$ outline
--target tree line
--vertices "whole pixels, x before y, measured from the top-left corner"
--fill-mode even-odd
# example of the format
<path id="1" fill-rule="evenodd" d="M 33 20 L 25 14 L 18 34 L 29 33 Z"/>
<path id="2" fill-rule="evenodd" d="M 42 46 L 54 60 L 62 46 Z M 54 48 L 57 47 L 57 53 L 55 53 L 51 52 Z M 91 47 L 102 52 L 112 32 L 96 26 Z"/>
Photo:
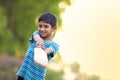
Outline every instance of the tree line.
<path id="1" fill-rule="evenodd" d="M 7 54 L 13 55 L 17 52 L 21 53 L 25 51 L 21 51 L 26 49 L 28 46 L 28 39 L 31 35 L 37 28 L 37 23 L 35 23 L 35 22 L 40 14 L 44 12 L 51 12 L 55 14 L 57 16 L 58 20 L 58 25 L 60 28 L 62 20 L 61 19 L 60 14 L 64 11 L 66 7 L 60 7 L 59 4 L 63 4 L 67 6 L 70 5 L 70 0 L 0 0 L 0 40 L 1 44 L 0 48 L 0 52 L 5 53 L 9 53 Z"/>

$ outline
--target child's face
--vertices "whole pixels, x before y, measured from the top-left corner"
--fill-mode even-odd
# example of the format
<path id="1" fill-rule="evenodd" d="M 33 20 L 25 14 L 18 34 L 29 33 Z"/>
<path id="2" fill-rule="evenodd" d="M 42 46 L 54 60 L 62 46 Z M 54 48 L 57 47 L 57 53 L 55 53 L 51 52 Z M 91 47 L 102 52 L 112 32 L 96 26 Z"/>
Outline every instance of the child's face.
<path id="1" fill-rule="evenodd" d="M 38 26 L 38 31 L 39 31 L 42 38 L 47 38 L 47 39 L 51 37 L 52 36 L 52 32 L 54 32 L 56 28 L 57 27 L 52 27 L 50 24 L 43 21 L 39 21 L 41 22 L 38 22 L 39 28 Z"/>

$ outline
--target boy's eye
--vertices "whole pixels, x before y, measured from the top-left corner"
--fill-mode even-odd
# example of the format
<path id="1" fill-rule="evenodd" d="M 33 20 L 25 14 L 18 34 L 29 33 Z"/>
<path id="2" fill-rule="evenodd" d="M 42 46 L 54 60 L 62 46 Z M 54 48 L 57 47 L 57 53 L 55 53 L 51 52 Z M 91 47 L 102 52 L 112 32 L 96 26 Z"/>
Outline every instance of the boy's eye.
<path id="1" fill-rule="evenodd" d="M 39 28 L 48 28 L 50 26 L 46 25 L 39 25 Z"/>
<path id="2" fill-rule="evenodd" d="M 48 28 L 48 26 L 46 25 L 43 26 L 46 28 Z"/>
<path id="3" fill-rule="evenodd" d="M 42 28 L 42 25 L 39 25 L 39 28 Z"/>

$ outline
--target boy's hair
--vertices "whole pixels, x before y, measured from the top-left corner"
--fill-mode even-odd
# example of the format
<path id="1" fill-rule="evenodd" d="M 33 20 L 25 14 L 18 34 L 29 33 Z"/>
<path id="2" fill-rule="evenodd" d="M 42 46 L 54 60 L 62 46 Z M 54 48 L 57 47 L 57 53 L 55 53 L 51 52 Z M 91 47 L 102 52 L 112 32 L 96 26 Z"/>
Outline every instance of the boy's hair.
<path id="1" fill-rule="evenodd" d="M 38 18 L 38 22 L 43 21 L 47 23 L 51 24 L 52 27 L 55 27 L 57 24 L 57 19 L 55 15 L 51 13 L 47 12 L 45 13 L 44 13 Z"/>

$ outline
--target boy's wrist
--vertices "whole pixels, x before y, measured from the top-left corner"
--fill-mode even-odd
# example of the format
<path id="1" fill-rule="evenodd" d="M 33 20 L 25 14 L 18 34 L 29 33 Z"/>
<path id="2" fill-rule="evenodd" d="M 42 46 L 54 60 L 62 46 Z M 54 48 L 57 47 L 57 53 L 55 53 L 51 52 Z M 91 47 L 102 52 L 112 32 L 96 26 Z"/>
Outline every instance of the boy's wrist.
<path id="1" fill-rule="evenodd" d="M 53 54 L 53 50 L 54 51 L 52 47 L 49 47 L 50 50 Z"/>
<path id="2" fill-rule="evenodd" d="M 36 40 L 36 47 L 40 48 L 44 48 L 44 46 L 43 41 L 42 43 L 39 39 L 37 42 Z"/>
<path id="3" fill-rule="evenodd" d="M 46 48 L 45 51 L 48 55 L 49 54 L 53 53 L 53 51 L 54 51 L 52 47 L 48 47 L 50 48 Z"/>

